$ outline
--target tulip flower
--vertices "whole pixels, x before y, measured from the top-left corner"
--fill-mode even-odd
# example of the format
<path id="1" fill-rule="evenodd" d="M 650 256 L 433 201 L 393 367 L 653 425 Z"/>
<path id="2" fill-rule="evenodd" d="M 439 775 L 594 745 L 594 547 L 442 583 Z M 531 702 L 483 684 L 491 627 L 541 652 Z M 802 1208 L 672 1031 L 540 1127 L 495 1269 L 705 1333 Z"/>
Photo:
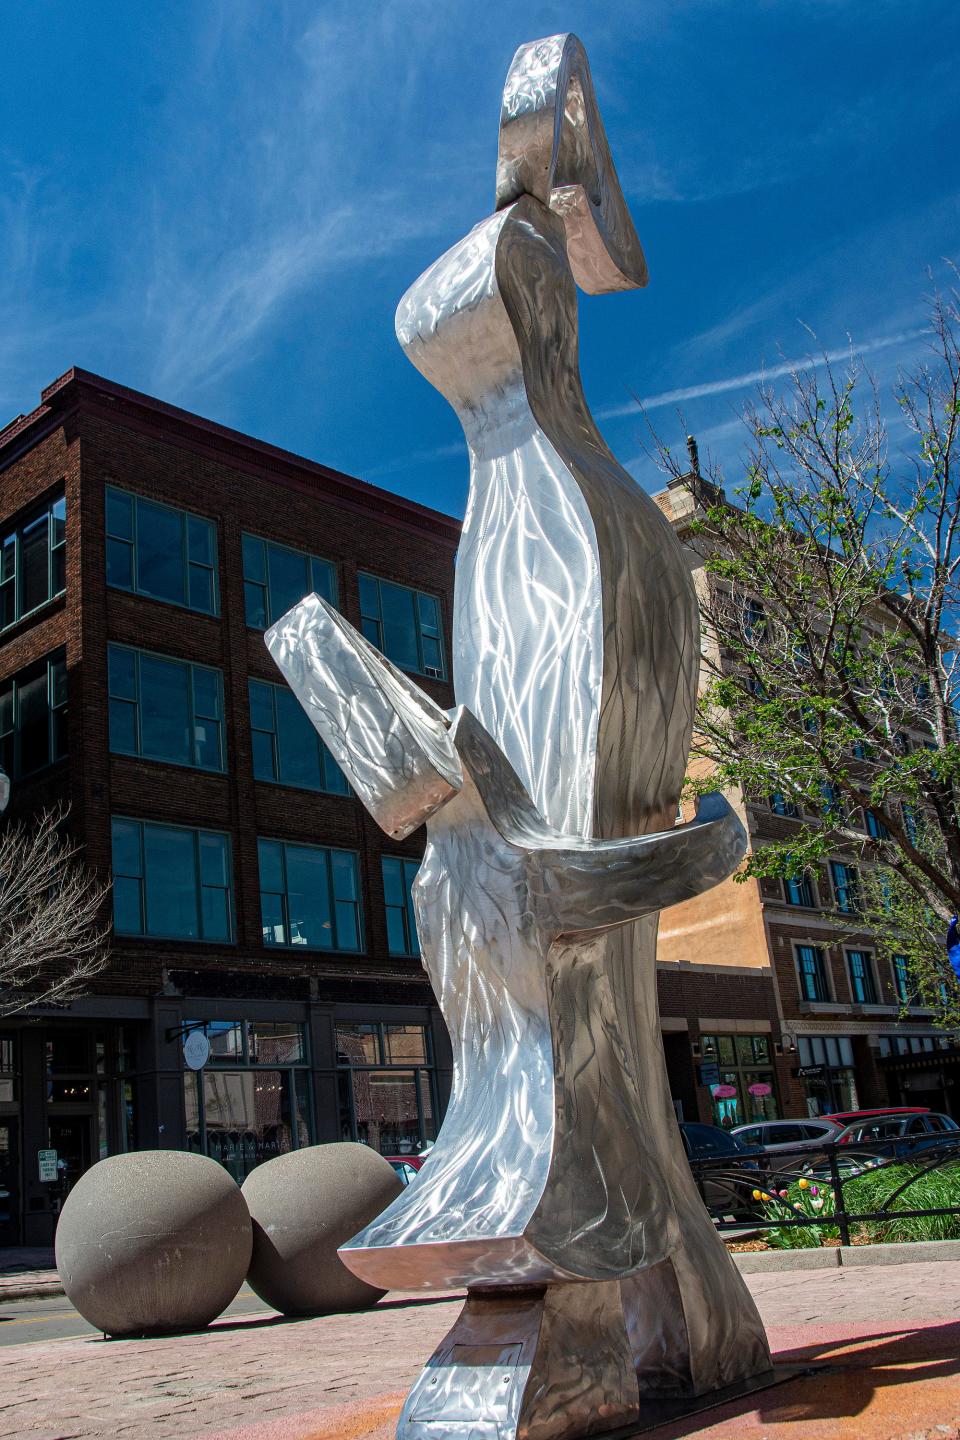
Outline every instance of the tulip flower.
<path id="1" fill-rule="evenodd" d="M 808 1189 L 811 1183 L 804 1177 L 799 1180 L 798 1184 L 800 1189 L 803 1190 Z"/>

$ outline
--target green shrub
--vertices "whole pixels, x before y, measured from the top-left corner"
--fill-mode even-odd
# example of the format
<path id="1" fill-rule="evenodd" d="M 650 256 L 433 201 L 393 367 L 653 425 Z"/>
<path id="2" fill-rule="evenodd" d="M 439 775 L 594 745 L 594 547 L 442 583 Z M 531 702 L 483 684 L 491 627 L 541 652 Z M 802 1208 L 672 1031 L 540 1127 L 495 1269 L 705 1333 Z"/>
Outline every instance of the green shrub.
<path id="1" fill-rule="evenodd" d="M 920 1176 L 890 1204 L 893 1210 L 938 1208 L 951 1206 L 960 1212 L 960 1155 L 934 1170 L 925 1171 L 921 1161 L 876 1168 L 843 1184 L 844 1205 L 852 1215 L 880 1211 L 887 1200 L 912 1176 Z M 886 1221 L 869 1221 L 855 1227 L 874 1243 L 960 1238 L 960 1213 L 939 1216 L 924 1216 Z"/>

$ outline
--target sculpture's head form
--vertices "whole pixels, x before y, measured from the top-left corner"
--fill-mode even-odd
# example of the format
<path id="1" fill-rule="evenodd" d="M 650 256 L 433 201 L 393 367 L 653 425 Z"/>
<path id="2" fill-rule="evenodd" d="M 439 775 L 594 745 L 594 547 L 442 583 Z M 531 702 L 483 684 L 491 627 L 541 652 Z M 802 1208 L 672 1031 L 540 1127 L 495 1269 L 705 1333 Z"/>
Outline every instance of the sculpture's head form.
<path id="1" fill-rule="evenodd" d="M 522 45 L 514 56 L 505 85 L 501 113 L 495 208 L 501 210 L 524 195 L 532 195 L 564 218 L 570 266 L 579 287 L 591 294 L 645 286 L 648 276 L 646 261 L 617 178 L 599 111 L 584 46 L 574 34 L 562 34 Z"/>

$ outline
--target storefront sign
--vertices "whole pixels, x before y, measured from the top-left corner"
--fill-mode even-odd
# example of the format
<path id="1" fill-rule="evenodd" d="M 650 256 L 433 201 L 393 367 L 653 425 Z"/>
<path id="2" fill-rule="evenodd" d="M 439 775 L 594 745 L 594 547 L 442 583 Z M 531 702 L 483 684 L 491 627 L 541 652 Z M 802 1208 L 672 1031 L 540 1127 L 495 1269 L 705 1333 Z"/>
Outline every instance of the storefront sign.
<path id="1" fill-rule="evenodd" d="M 38 1159 L 39 1179 L 41 1183 L 55 1183 L 58 1179 L 58 1152 L 54 1149 L 40 1149 L 38 1153 Z"/>
<path id="2" fill-rule="evenodd" d="M 756 1097 L 762 1097 L 770 1095 L 772 1091 L 771 1085 L 765 1082 L 757 1082 L 750 1085 L 748 1089 L 750 1095 Z"/>
<path id="3" fill-rule="evenodd" d="M 798 1067 L 795 1073 L 798 1078 L 818 1078 L 823 1076 L 824 1068 L 821 1064 L 813 1066 Z"/>
<path id="4" fill-rule="evenodd" d="M 191 1032 L 184 1041 L 183 1048 L 184 1061 L 190 1070 L 199 1070 L 203 1068 L 210 1056 L 210 1042 L 207 1036 L 199 1029 Z"/>
<path id="5" fill-rule="evenodd" d="M 720 1084 L 720 1068 L 718 1063 L 704 1063 L 699 1066 L 699 1081 L 701 1085 L 708 1086 L 714 1086 Z"/>
<path id="6" fill-rule="evenodd" d="M 724 1084 L 720 1084 L 712 1087 L 712 1093 L 715 1099 L 728 1099 L 737 1097 L 737 1091 L 736 1087 Z"/>

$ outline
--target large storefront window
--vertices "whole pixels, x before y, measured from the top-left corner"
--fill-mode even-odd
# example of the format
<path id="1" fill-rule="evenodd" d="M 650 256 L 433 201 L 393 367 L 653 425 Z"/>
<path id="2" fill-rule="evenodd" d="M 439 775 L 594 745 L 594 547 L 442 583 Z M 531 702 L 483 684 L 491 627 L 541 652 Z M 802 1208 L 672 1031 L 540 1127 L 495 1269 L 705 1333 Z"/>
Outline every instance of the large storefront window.
<path id="1" fill-rule="evenodd" d="M 187 1022 L 187 1029 L 203 1030 L 211 1044 L 210 1060 L 202 1071 L 184 1073 L 184 1093 L 188 1148 L 218 1160 L 240 1184 L 254 1167 L 281 1154 L 311 1144 L 314 1132 L 304 1027 L 294 1022 L 227 1021 Z"/>
<path id="2" fill-rule="evenodd" d="M 368 1144 L 383 1154 L 398 1155 L 416 1153 L 436 1135 L 433 1065 L 428 1032 L 424 1026 L 341 1021 L 336 1026 L 341 1138 Z"/>
<path id="3" fill-rule="evenodd" d="M 771 1056 L 770 1036 L 765 1035 L 703 1035 L 700 1041 L 705 1066 L 716 1065 L 719 1078 L 710 1085 L 712 1116 L 715 1124 L 728 1128 L 754 1120 L 775 1119 L 779 1117 L 775 1077 Z"/>
<path id="4" fill-rule="evenodd" d="M 805 1085 L 807 1112 L 812 1117 L 839 1111 L 859 1109 L 855 1077 L 852 1043 L 850 1037 L 838 1036 L 807 1037 L 799 1036 L 797 1041 L 800 1061 L 799 1074 Z"/>

